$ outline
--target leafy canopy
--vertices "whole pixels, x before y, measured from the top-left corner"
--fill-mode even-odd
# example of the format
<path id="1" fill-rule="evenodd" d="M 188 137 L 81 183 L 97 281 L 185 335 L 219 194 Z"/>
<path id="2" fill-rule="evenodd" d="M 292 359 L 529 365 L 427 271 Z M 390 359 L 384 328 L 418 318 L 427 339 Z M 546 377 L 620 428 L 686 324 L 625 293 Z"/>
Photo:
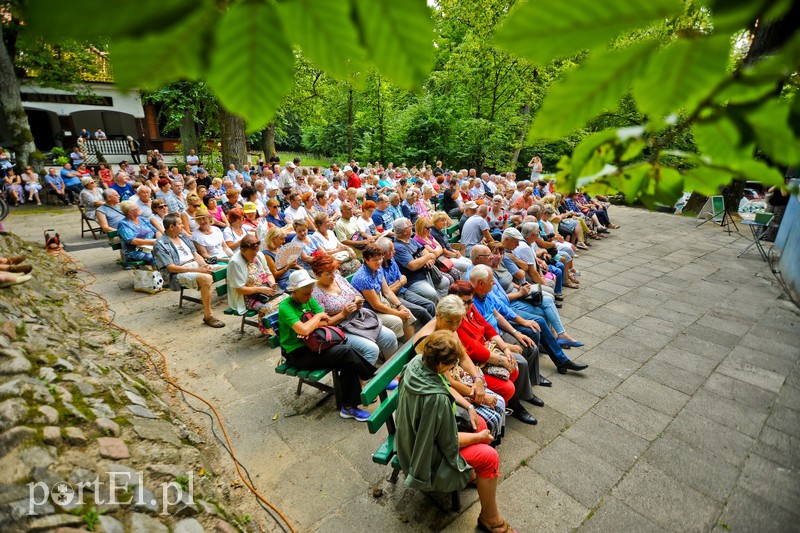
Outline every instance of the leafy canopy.
<path id="1" fill-rule="evenodd" d="M 632 200 L 639 197 L 648 204 L 669 203 L 685 189 L 711 193 L 734 178 L 782 184 L 781 166 L 800 165 L 800 104 L 796 98 L 800 48 L 796 22 L 767 58 L 745 57 L 755 29 L 797 13 L 790 0 L 650 0 L 638 3 L 627 0 L 476 0 L 472 1 L 436 0 L 433 11 L 424 0 L 143 0 L 113 4 L 99 0 L 83 0 L 82 11 L 93 16 L 74 17 L 73 7 L 60 0 L 38 0 L 29 4 L 26 18 L 31 32 L 52 39 L 108 39 L 116 80 L 123 88 L 136 86 L 155 89 L 171 80 L 204 80 L 227 109 L 244 117 L 251 131 L 264 126 L 284 105 L 283 119 L 312 109 L 320 121 L 302 132 L 302 143 L 325 150 L 358 150 L 383 155 L 395 153 L 405 143 L 428 147 L 438 156 L 502 166 L 508 161 L 496 154 L 520 149 L 525 141 L 542 150 L 574 150 L 559 163 L 559 176 L 567 188 L 582 186 L 594 191 L 622 191 Z M 425 147 L 416 155 L 429 157 Z"/>

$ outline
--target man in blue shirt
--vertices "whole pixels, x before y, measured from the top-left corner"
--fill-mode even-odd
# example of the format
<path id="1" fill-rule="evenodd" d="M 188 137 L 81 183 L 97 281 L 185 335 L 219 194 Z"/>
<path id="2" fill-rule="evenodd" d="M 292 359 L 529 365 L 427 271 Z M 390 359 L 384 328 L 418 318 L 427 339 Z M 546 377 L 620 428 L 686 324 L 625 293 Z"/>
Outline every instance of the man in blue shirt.
<path id="1" fill-rule="evenodd" d="M 63 168 L 60 173 L 60 176 L 63 181 L 66 193 L 71 203 L 75 204 L 79 198 L 80 193 L 83 188 L 81 181 L 80 174 L 72 169 L 72 165 L 69 163 L 65 163 Z"/>
<path id="2" fill-rule="evenodd" d="M 378 196 L 379 196 L 376 191 L 376 189 L 374 185 L 367 185 L 366 190 L 365 201 L 370 200 L 377 203 Z"/>
<path id="3" fill-rule="evenodd" d="M 532 425 L 537 423 L 536 419 L 525 410 L 520 401 L 524 400 L 536 406 L 543 406 L 544 402 L 533 393 L 532 386 L 539 383 L 541 377 L 539 373 L 539 353 L 534 340 L 522 333 L 522 329 L 517 331 L 509 325 L 505 316 L 521 318 L 495 298 L 491 291 L 494 279 L 491 270 L 484 265 L 478 265 L 471 269 L 469 280 L 474 292 L 473 301 L 474 307 L 483 317 L 501 336 L 505 341 L 513 346 L 518 346 L 522 348 L 522 354 L 514 353 L 518 365 L 519 375 L 514 383 L 516 389 L 514 396 L 508 405 L 513 411 L 513 416 L 523 422 Z M 534 322 L 533 327 L 539 328 Z M 528 334 L 533 333 L 533 329 Z"/>
<path id="4" fill-rule="evenodd" d="M 447 294 L 449 284 L 446 278 L 442 276 L 434 287 L 433 281 L 427 269 L 435 268 L 434 263 L 436 256 L 431 252 L 426 252 L 419 243 L 411 239 L 412 233 L 411 222 L 406 218 L 395 219 L 393 226 L 396 237 L 395 247 L 397 262 L 400 267 L 400 271 L 408 277 L 408 288 L 419 295 L 437 304 L 440 299 Z"/>
<path id="5" fill-rule="evenodd" d="M 561 346 L 551 331 L 546 319 L 535 313 L 529 304 L 518 299 L 513 305 L 497 279 L 492 275 L 493 282 L 490 295 L 499 307 L 497 309 L 511 324 L 514 328 L 524 332 L 528 328 L 520 327 L 521 323 L 512 318 L 508 311 L 517 315 L 528 322 L 535 322 L 538 327 L 537 336 L 537 343 L 542 347 L 542 351 L 548 354 L 560 373 L 564 373 L 568 370 L 581 371 L 588 367 L 588 365 L 574 363 L 566 356 Z M 478 264 L 491 268 L 490 264 L 492 255 L 488 247 L 481 245 L 473 247 L 471 258 L 474 266 L 468 268 L 465 275 L 471 280 L 470 273 Z M 541 378 L 538 383 L 549 387 L 550 382 Z M 496 325 L 487 318 L 489 324 Z M 476 308 L 478 303 L 476 297 Z"/>
<path id="6" fill-rule="evenodd" d="M 395 252 L 394 243 L 388 238 L 381 237 L 375 242 L 384 251 L 382 271 L 389 287 L 397 296 L 400 300 L 402 304 L 408 308 L 416 318 L 419 324 L 423 325 L 428 323 L 435 316 L 436 308 L 435 304 L 430 300 L 408 289 L 406 285 L 408 281 L 407 277 L 402 275 L 398 266 L 394 259 Z"/>
<path id="7" fill-rule="evenodd" d="M 63 180 L 56 170 L 56 169 L 52 167 L 48 169 L 48 173 L 45 177 L 45 182 L 48 188 L 48 192 L 56 195 L 61 202 L 65 205 L 69 205 L 70 201 L 67 199 L 65 185 Z"/>
<path id="8" fill-rule="evenodd" d="M 389 206 L 389 201 L 387 196 L 383 195 L 378 195 L 376 202 L 376 208 L 373 212 L 372 219 L 377 229 L 381 229 L 386 232 L 392 231 L 393 221 L 393 217 L 386 217 L 386 211 Z"/>
<path id="9" fill-rule="evenodd" d="M 109 187 L 114 190 L 119 194 L 121 201 L 125 201 L 137 195 L 128 180 L 128 176 L 125 172 L 119 171 L 115 178 L 115 182 Z"/>

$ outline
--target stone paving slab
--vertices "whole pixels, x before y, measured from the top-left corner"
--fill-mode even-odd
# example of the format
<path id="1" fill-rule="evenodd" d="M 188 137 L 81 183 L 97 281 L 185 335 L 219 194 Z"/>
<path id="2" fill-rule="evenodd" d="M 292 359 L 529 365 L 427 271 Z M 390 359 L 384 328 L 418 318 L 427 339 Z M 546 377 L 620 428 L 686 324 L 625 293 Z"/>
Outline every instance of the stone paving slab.
<path id="1" fill-rule="evenodd" d="M 529 427 L 511 418 L 500 451 L 502 475 L 498 491 L 502 514 L 521 531 L 777 531 L 800 531 L 800 340 L 800 312 L 785 301 L 765 264 L 753 250 L 737 258 L 750 239 L 745 233 L 728 235 L 710 224 L 695 229 L 692 219 L 614 206 L 609 213 L 623 227 L 579 255 L 575 265 L 582 271 L 582 290 L 568 290 L 561 314 L 567 331 L 587 345 L 567 352 L 573 360 L 590 364 L 588 371 L 560 376 L 547 356 L 542 359 L 542 373 L 553 381 L 553 388 L 536 388 L 547 407 L 530 409 L 540 423 Z M 165 348 L 172 376 L 218 405 L 238 455 L 262 493 L 284 511 L 299 531 L 473 531 L 479 510 L 475 489 L 462 491 L 462 512 L 451 513 L 447 495 L 427 495 L 387 481 L 390 470 L 369 460 L 385 434 L 370 435 L 362 425 L 339 419 L 331 401 L 315 407 L 322 394 L 310 388 L 295 396 L 295 379 L 273 373 L 279 351 L 267 348 L 255 330 L 238 333 L 238 321 L 225 318 L 227 328 L 220 330 L 202 327 L 200 306 L 177 307 L 177 295 L 168 291 L 151 296 L 131 292 L 131 274 L 116 268 L 111 250 L 97 248 L 75 251 L 72 256 L 99 277 L 93 288 L 107 298 L 118 322 Z M 37 244 L 43 227 L 56 227 L 67 245 L 88 243 L 80 238 L 78 212 L 52 211 L 52 215 L 19 215 L 15 209 L 5 226 Z M 186 419 L 207 428 L 207 418 L 187 412 Z M 213 298 L 216 311 L 227 305 L 224 298 Z"/>

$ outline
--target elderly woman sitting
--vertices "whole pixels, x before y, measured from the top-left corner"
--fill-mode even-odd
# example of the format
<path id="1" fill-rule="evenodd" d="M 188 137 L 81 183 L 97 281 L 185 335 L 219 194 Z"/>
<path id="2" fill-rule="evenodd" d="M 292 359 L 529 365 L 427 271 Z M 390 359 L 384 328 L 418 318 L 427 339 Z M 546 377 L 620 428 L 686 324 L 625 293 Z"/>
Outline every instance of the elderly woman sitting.
<path id="1" fill-rule="evenodd" d="M 317 229 L 315 233 L 310 238 L 317 243 L 317 250 L 332 256 L 341 263 L 339 269 L 343 276 L 348 276 L 355 273 L 361 266 L 353 249 L 341 243 L 332 230 L 333 225 L 327 212 L 323 211 L 315 212 L 314 219 L 314 223 Z"/>
<path id="2" fill-rule="evenodd" d="M 96 220 L 96 209 L 105 204 L 102 191 L 92 177 L 85 177 L 80 180 L 84 188 L 79 195 L 80 205 L 84 208 L 85 216 L 91 220 Z"/>
<path id="3" fill-rule="evenodd" d="M 129 261 L 142 261 L 148 265 L 154 265 L 155 261 L 152 252 L 156 239 L 162 235 L 151 223 L 141 216 L 141 212 L 137 202 L 130 200 L 126 200 L 119 205 L 125 218 L 119 222 L 118 229 L 124 260 Z"/>
<path id="4" fill-rule="evenodd" d="M 342 406 L 339 417 L 365 422 L 370 416 L 369 412 L 359 408 L 361 388 L 360 382 L 373 378 L 376 369 L 349 343 L 332 346 L 320 353 L 311 350 L 303 340 L 318 328 L 331 325 L 332 317 L 311 297 L 316 283 L 305 270 L 297 270 L 291 274 L 287 290 L 292 295 L 280 304 L 278 313 L 281 353 L 290 365 L 301 370 L 329 369 L 338 371 Z"/>
<path id="5" fill-rule="evenodd" d="M 416 356 L 405 368 L 398 392 L 398 405 L 396 415 L 397 427 L 395 445 L 401 469 L 406 473 L 406 485 L 420 490 L 446 492 L 464 488 L 468 482 L 475 480 L 481 505 L 478 521 L 479 528 L 490 533 L 514 533 L 514 529 L 501 517 L 497 504 L 496 492 L 499 475 L 499 457 L 496 450 L 488 445 L 494 440 L 482 419 L 476 416 L 467 400 L 447 385 L 445 377 L 463 357 L 463 348 L 454 334 L 448 331 L 436 331 L 428 339 L 421 355 Z M 456 422 L 454 401 L 459 406 L 469 411 L 475 432 L 459 432 Z"/>
<path id="6" fill-rule="evenodd" d="M 436 266 L 447 280 L 450 285 L 461 278 L 460 270 L 456 269 L 453 262 L 444 256 L 444 249 L 432 235 L 433 226 L 429 218 L 419 216 L 415 223 L 415 234 L 413 240 L 422 245 L 425 251 L 433 253 L 436 257 Z"/>
<path id="7" fill-rule="evenodd" d="M 444 230 L 451 224 L 451 218 L 445 213 L 437 210 L 431 218 L 431 235 L 442 248 L 444 257 L 450 259 L 453 263 L 461 272 L 465 272 L 472 264 L 468 258 L 463 257 L 459 251 L 453 249 L 449 241 L 448 237 L 444 234 Z"/>
<path id="8" fill-rule="evenodd" d="M 376 312 L 384 325 L 392 330 L 398 338 L 402 336 L 409 340 L 413 335 L 415 318 L 410 310 L 400 300 L 388 285 L 383 268 L 384 251 L 378 244 L 370 244 L 364 249 L 363 256 L 364 264 L 352 279 L 353 287 L 357 289 L 366 300 L 368 306 Z"/>
<path id="9" fill-rule="evenodd" d="M 279 268 L 276 262 L 278 252 L 285 240 L 285 236 L 282 229 L 274 226 L 267 230 L 263 238 L 264 247 L 263 250 L 267 263 L 268 267 L 281 289 L 286 290 L 289 282 L 289 277 L 293 270 L 302 269 L 296 258 Z"/>
<path id="10" fill-rule="evenodd" d="M 192 240 L 195 244 L 199 254 L 208 262 L 215 262 L 221 260 L 226 260 L 234 254 L 225 242 L 222 231 L 218 227 L 210 225 L 212 218 L 206 208 L 202 207 L 197 210 L 194 218 L 198 225 L 197 229 L 192 232 Z"/>
<path id="11" fill-rule="evenodd" d="M 486 422 L 493 436 L 498 439 L 502 433 L 505 410 L 505 402 L 503 398 L 486 387 L 486 379 L 482 371 L 478 368 L 464 351 L 463 356 L 447 376 L 450 386 L 474 406 L 477 412 Z M 425 341 L 434 331 L 444 330 L 456 332 L 466 314 L 466 307 L 460 298 L 455 295 L 447 295 L 437 304 L 435 320 L 428 323 L 420 330 L 414 338 L 416 353 L 422 353 Z"/>
<path id="12" fill-rule="evenodd" d="M 338 261 L 330 256 L 317 254 L 312 261 L 312 268 L 317 280 L 312 296 L 331 318 L 329 325 L 336 325 L 347 333 L 347 342 L 352 346 L 368 361 L 374 365 L 382 354 L 386 360 L 396 352 L 398 346 L 397 335 L 387 327 L 381 325 L 378 317 L 373 310 L 362 307 L 364 301 L 356 289 L 337 272 Z"/>
<path id="13" fill-rule="evenodd" d="M 263 325 L 261 318 L 275 311 L 280 300 L 275 298 L 283 293 L 268 267 L 264 254 L 259 250 L 260 244 L 256 236 L 252 234 L 247 234 L 241 239 L 239 248 L 230 260 L 227 271 L 228 295 L 228 305 L 238 313 L 242 314 L 248 310 L 254 310 L 258 312 L 260 330 L 265 334 L 269 328 Z"/>

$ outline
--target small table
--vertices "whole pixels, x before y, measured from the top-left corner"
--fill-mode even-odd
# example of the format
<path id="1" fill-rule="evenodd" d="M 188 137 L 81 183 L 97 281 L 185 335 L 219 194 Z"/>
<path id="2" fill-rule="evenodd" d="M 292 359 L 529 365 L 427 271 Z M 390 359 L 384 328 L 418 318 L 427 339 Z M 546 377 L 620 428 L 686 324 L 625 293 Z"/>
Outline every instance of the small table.
<path id="1" fill-rule="evenodd" d="M 741 224 L 751 227 L 750 228 L 753 240 L 737 257 L 740 257 L 755 245 L 761 256 L 765 262 L 768 258 L 767 253 L 761 242 L 761 238 L 769 227 L 774 214 L 768 213 L 763 214 L 758 213 L 755 220 L 742 220 Z M 765 216 L 757 216 L 759 215 L 767 215 Z"/>

